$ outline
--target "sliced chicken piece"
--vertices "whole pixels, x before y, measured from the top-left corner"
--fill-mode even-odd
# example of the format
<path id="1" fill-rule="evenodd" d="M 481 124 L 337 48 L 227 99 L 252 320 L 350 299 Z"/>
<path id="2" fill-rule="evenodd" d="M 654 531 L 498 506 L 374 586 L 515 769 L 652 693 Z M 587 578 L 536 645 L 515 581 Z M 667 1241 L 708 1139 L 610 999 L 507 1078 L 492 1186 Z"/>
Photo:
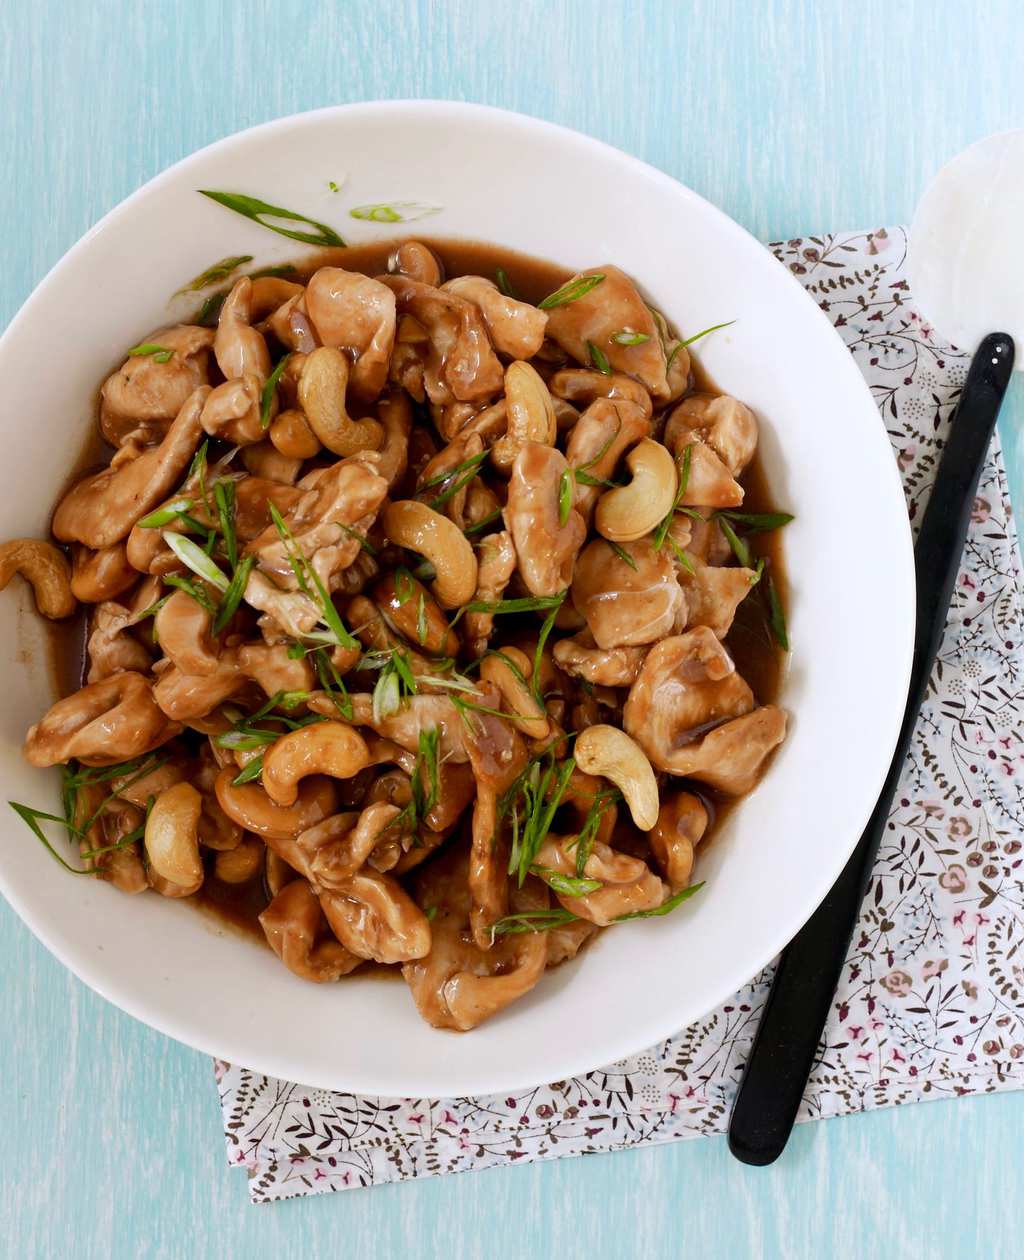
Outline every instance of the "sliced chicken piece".
<path id="1" fill-rule="evenodd" d="M 710 629 L 701 627 L 657 644 L 650 652 L 623 710 L 623 728 L 638 742 L 656 768 L 675 775 L 696 778 L 728 794 L 742 794 L 754 787 L 768 755 L 785 738 L 786 714 L 771 704 L 757 709 L 751 689 L 739 675 L 729 655 Z"/>
<path id="2" fill-rule="evenodd" d="M 685 773 L 675 768 L 680 755 L 710 730 L 725 721 L 750 712 L 755 705 L 753 694 L 736 670 L 730 655 L 708 627 L 699 627 L 684 634 L 663 639 L 650 650 L 636 682 L 632 686 L 623 713 L 623 728 L 640 744 L 656 768 L 674 773 Z"/>
<path id="3" fill-rule="evenodd" d="M 695 849 L 703 837 L 709 822 L 708 810 L 703 801 L 692 792 L 681 790 L 663 796 L 657 822 L 648 836 L 652 852 L 674 894 L 689 885 L 694 861 Z"/>
<path id="4" fill-rule="evenodd" d="M 473 601 L 492 603 L 500 600 L 515 570 L 516 564 L 516 552 L 509 531 L 503 530 L 483 538 L 477 549 L 478 563 L 477 587 Z M 472 612 L 465 615 L 465 637 L 467 646 L 474 656 L 482 656 L 486 649 L 494 624 L 494 614 Z"/>
<path id="5" fill-rule="evenodd" d="M 723 461 L 710 445 L 705 443 L 698 432 L 677 423 L 670 434 L 666 429 L 665 444 L 675 453 L 678 467 L 683 468 L 688 458 L 689 468 L 685 490 L 680 499 L 681 506 L 701 508 L 735 508 L 743 503 L 744 491 Z M 689 449 L 689 457 L 684 453 Z"/>
<path id="6" fill-rule="evenodd" d="M 548 382 L 549 391 L 555 396 L 579 408 L 586 408 L 599 398 L 606 398 L 616 401 L 628 401 L 639 407 L 645 418 L 650 419 L 652 412 L 652 402 L 647 390 L 633 378 L 616 372 L 609 374 L 590 369 L 565 369 L 555 373 Z"/>
<path id="7" fill-rule="evenodd" d="M 126 537 L 138 520 L 158 505 L 182 478 L 202 437 L 200 415 L 210 388 L 202 385 L 187 398 L 160 444 L 81 480 L 63 497 L 54 514 L 52 528 L 55 537 L 64 542 L 77 541 L 97 550 L 110 546 Z"/>
<path id="8" fill-rule="evenodd" d="M 337 267 L 322 267 L 311 277 L 306 290 L 305 302 L 309 317 L 322 345 L 341 348 L 354 361 L 349 383 L 353 394 L 366 403 L 376 399 L 387 382 L 390 359 L 394 347 L 397 321 L 395 295 L 387 285 L 356 272 L 349 272 Z"/>
<path id="9" fill-rule="evenodd" d="M 503 515 L 514 544 L 519 571 L 530 593 L 535 596 L 553 596 L 566 589 L 572 581 L 576 558 L 587 532 L 583 516 L 571 505 L 563 524 L 560 503 L 563 490 L 563 477 L 569 474 L 571 495 L 575 484 L 568 472 L 569 466 L 561 453 L 551 446 L 528 441 L 516 456 L 509 485 L 508 500 Z"/>
<path id="10" fill-rule="evenodd" d="M 529 304 L 503 294 L 492 281 L 481 276 L 465 275 L 448 281 L 442 288 L 475 304 L 479 309 L 496 350 L 514 359 L 529 359 L 536 355 L 543 343 L 548 319 L 546 313 Z"/>
<path id="11" fill-rule="evenodd" d="M 221 644 L 212 634 L 212 617 L 207 610 L 183 590 L 174 590 L 156 615 L 155 631 L 161 652 L 183 673 L 193 675 L 208 675 L 216 672 Z"/>
<path id="12" fill-rule="evenodd" d="M 786 712 L 773 705 L 766 705 L 715 728 L 696 743 L 679 749 L 674 755 L 670 772 L 699 780 L 727 795 L 743 795 L 751 791 L 760 778 L 769 755 L 785 738 L 787 723 Z"/>
<path id="13" fill-rule="evenodd" d="M 656 550 L 648 538 L 622 545 L 622 552 L 630 558 L 628 562 L 603 539 L 594 539 L 578 557 L 571 591 L 573 604 L 586 619 L 588 627 L 598 647 L 604 650 L 650 644 L 681 628 L 686 618 L 686 601 L 678 580 L 670 549 L 666 547 Z"/>
<path id="14" fill-rule="evenodd" d="M 105 440 L 115 447 L 120 446 L 129 435 L 146 444 L 160 441 L 186 401 L 196 389 L 209 383 L 209 354 L 214 338 L 213 330 L 191 325 L 179 325 L 154 331 L 140 343 L 161 347 L 152 354 L 129 356 L 121 367 L 105 381 L 100 394 L 100 428 Z M 164 359 L 163 350 L 172 351 L 170 358 Z"/>
<path id="15" fill-rule="evenodd" d="M 470 921 L 473 937 L 479 949 L 486 950 L 492 947 L 492 926 L 508 912 L 510 882 L 508 872 L 509 849 L 497 811 L 499 797 L 507 791 L 526 767 L 528 757 L 525 742 L 510 722 L 491 713 L 473 711 L 467 718 L 465 736 L 466 748 L 477 786 L 472 823 L 472 836 L 468 872 L 468 881 L 472 902 Z M 482 708 L 500 710 L 501 697 L 496 685 L 483 681 L 479 686 Z"/>
<path id="16" fill-rule="evenodd" d="M 403 974 L 422 1017 L 433 1026 L 467 1031 L 479 1025 L 533 988 L 545 970 L 548 954 L 548 932 L 498 935 L 492 948 L 480 949 L 468 931 L 469 905 L 467 878 L 468 854 L 461 848 L 430 863 L 417 885 L 417 902 L 426 909 L 433 909 L 431 951 L 425 958 L 403 965 Z M 540 881 L 532 878 L 510 892 L 511 913 L 529 913 L 549 907 L 548 891 Z"/>
<path id="17" fill-rule="evenodd" d="M 130 633 L 135 621 L 132 612 L 120 603 L 113 601 L 106 601 L 97 605 L 92 613 L 87 649 L 89 667 L 86 682 L 96 683 L 124 671 L 135 671 L 142 674 L 147 674 L 152 663 L 151 653 Z"/>
<path id="18" fill-rule="evenodd" d="M 552 653 L 555 663 L 568 674 L 585 679 L 590 684 L 614 687 L 631 685 L 636 680 L 647 652 L 646 646 L 628 646 L 605 649 L 598 648 L 591 633 L 586 629 L 575 636 L 555 642 Z"/>
<path id="19" fill-rule="evenodd" d="M 439 737 L 439 757 L 465 763 L 468 759 L 464 736 L 465 728 L 458 711 L 448 696 L 419 694 L 406 698 L 396 713 L 374 720 L 372 709 L 372 696 L 367 693 L 350 693 L 353 710 L 352 723 L 357 726 L 366 726 L 414 754 L 419 750 L 419 738 L 421 733 L 437 729 Z M 316 693 L 309 701 L 309 710 L 331 717 L 337 717 L 337 710 L 329 697 Z"/>
<path id="20" fill-rule="evenodd" d="M 725 639 L 732 624 L 737 608 L 750 592 L 757 576 L 754 570 L 736 566 L 723 567 L 711 566 L 697 562 L 692 573 L 680 567 L 679 580 L 686 597 L 688 612 L 687 627 L 706 626 L 720 639 Z"/>
<path id="21" fill-rule="evenodd" d="M 752 411 L 742 403 L 727 395 L 694 394 L 688 397 L 675 408 L 666 425 L 664 442 L 671 447 L 677 446 L 681 435 L 687 431 L 696 435 L 716 453 L 734 478 L 739 477 L 754 456 L 758 439 L 758 424 Z"/>
<path id="22" fill-rule="evenodd" d="M 607 926 L 623 915 L 656 908 L 665 900 L 667 890 L 659 877 L 640 859 L 613 849 L 601 841 L 595 840 L 583 868 L 583 878 L 601 881 L 602 887 L 579 897 L 556 893 L 557 898 L 564 908 L 600 927 Z M 576 876 L 577 857 L 574 845 L 575 837 L 558 838 L 549 836 L 538 853 L 537 864 L 570 877 Z"/>
<path id="23" fill-rule="evenodd" d="M 654 397 L 666 400 L 669 396 L 665 354 L 654 317 L 630 277 L 613 265 L 605 264 L 574 276 L 565 287 L 584 280 L 586 276 L 603 275 L 604 279 L 582 296 L 552 308 L 549 312 L 547 335 L 581 364 L 592 366 L 591 344 L 598 349 L 613 369 L 638 379 Z M 648 339 L 637 344 L 622 344 L 614 339 L 617 334 L 637 334 Z"/>
<path id="24" fill-rule="evenodd" d="M 318 900 L 306 880 L 293 878 L 283 886 L 259 917 L 260 924 L 271 947 L 288 969 L 301 978 L 318 983 L 337 981 L 361 965 L 363 959 L 353 954 L 332 935 Z"/>
<path id="25" fill-rule="evenodd" d="M 212 672 L 200 674 L 188 674 L 168 662 L 169 667 L 161 671 L 153 690 L 153 697 L 160 708 L 169 718 L 183 722 L 207 716 L 221 703 L 248 685 L 248 680 L 240 669 L 237 649 L 232 648 L 222 651 Z"/>
<path id="26" fill-rule="evenodd" d="M 243 276 L 237 280 L 221 306 L 213 347 L 218 366 L 226 381 L 234 381 L 249 377 L 255 378 L 261 388 L 271 371 L 271 360 L 264 337 L 252 326 L 252 308 L 253 282 L 249 276 Z"/>
<path id="27" fill-rule="evenodd" d="M 282 590 L 296 590 L 300 584 L 288 556 L 299 550 L 327 591 L 334 589 L 336 575 L 353 563 L 362 550 L 358 535 L 365 535 L 387 494 L 387 481 L 377 473 L 377 456 L 375 452 L 365 452 L 342 460 L 304 480 L 305 492 L 283 518 L 293 539 L 286 543 L 272 523 L 246 546 L 246 554 L 258 555 L 260 568 Z"/>
<path id="28" fill-rule="evenodd" d="M 431 948 L 431 925 L 422 911 L 393 877 L 373 870 L 365 869 L 347 879 L 337 890 L 322 893 L 320 898 L 322 909 L 334 933 L 347 949 L 358 957 L 371 959 L 384 964 L 404 963 L 425 957 Z"/>
<path id="29" fill-rule="evenodd" d="M 596 925 L 585 920 L 576 920 L 557 926 L 546 933 L 548 940 L 548 949 L 547 968 L 551 969 L 576 957 L 580 951 L 599 930 Z"/>
<path id="30" fill-rule="evenodd" d="M 445 404 L 455 401 L 473 401 L 491 398 L 501 392 L 504 380 L 502 365 L 495 355 L 485 323 L 476 305 L 452 293 L 397 275 L 379 277 L 394 292 L 399 314 L 412 314 L 428 333 L 429 343 L 424 365 L 424 387 L 431 402 Z"/>

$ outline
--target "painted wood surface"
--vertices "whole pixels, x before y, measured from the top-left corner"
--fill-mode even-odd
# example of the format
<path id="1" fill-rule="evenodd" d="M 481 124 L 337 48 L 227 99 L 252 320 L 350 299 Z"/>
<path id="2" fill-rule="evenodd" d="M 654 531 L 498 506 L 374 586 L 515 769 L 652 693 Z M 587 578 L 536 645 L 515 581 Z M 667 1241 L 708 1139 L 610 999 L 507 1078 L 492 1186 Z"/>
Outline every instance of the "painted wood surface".
<path id="1" fill-rule="evenodd" d="M 574 126 L 633 152 L 690 184 L 765 240 L 811 231 L 906 222 L 929 175 L 962 146 L 989 132 L 1024 124 L 1024 40 L 1016 1 L 662 0 L 538 2 L 367 0 L 349 3 L 81 0 L 0 4 L 0 217 L 5 241 L 0 323 L 6 322 L 45 272 L 99 216 L 157 171 L 212 139 L 282 114 L 337 102 L 389 96 L 452 97 L 503 105 Z M 0 903 L 0 1138 L 5 1146 L 0 1192 L 0 1252 L 16 1257 L 428 1256 L 667 1256 L 686 1253 L 710 1257 L 1009 1257 L 1024 1254 L 1020 1161 L 1024 1098 L 1019 1095 L 916 1107 L 804 1127 L 780 1165 L 760 1172 L 735 1165 L 720 1140 L 452 1178 L 254 1209 L 239 1175 L 226 1169 L 209 1060 L 124 1017 L 69 976 Z M 1001 425 L 1016 503 L 1024 502 L 1023 392 L 1018 381 Z"/>

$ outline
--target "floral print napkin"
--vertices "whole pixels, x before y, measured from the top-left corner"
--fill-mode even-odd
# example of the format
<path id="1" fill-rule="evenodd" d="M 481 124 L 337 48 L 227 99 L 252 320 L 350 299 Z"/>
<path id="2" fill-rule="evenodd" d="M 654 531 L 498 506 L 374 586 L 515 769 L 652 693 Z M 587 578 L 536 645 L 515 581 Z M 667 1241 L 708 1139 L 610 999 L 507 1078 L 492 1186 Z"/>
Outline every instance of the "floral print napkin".
<path id="1" fill-rule="evenodd" d="M 1024 1087 L 1024 744 L 1021 570 L 1000 450 L 995 444 L 983 471 L 948 627 L 836 1000 L 799 1116 L 804 1121 L 906 1102 Z M 500 1097 L 397 1100 L 312 1090 L 218 1061 L 216 1065 L 229 1162 L 247 1170 L 252 1201 L 265 1202 L 298 1195 L 722 1133 L 771 979 L 768 968 L 723 1006 L 661 1045 L 584 1076 Z M 775 255 L 806 287 L 843 337 L 868 381 L 890 434 L 905 485 L 911 521 L 919 519 L 935 470 L 945 429 L 966 375 L 968 356 L 941 341 L 912 308 L 905 271 L 906 232 L 895 228 L 802 238 L 770 245 Z"/>

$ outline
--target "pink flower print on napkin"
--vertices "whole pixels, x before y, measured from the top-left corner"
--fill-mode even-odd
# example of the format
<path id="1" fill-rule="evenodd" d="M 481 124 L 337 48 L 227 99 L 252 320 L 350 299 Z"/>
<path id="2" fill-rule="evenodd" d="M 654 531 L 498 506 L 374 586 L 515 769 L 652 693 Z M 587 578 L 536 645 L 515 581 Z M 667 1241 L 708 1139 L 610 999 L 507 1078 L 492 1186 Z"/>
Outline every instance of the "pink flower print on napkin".
<path id="1" fill-rule="evenodd" d="M 927 960 L 924 965 L 922 971 L 922 976 L 924 980 L 928 980 L 948 969 L 948 960 L 944 958 L 937 960 Z"/>

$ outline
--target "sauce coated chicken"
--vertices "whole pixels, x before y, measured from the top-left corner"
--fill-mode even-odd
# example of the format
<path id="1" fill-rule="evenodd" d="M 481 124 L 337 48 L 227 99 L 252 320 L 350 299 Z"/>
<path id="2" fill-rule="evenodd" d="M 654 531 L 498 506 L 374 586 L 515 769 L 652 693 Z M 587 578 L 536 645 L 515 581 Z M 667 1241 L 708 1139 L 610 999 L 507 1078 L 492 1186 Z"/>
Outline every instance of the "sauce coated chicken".
<path id="1" fill-rule="evenodd" d="M 104 465 L 75 482 L 54 509 L 53 541 L 15 540 L 0 548 L 0 583 L 22 573 L 48 618 L 78 618 L 84 652 L 79 677 L 27 733 L 24 756 L 36 767 L 62 767 L 66 813 L 84 870 L 124 891 L 203 901 L 242 913 L 295 977 L 325 985 L 384 965 L 403 975 L 421 1016 L 437 1028 L 468 1031 L 514 1002 L 609 926 L 671 911 L 696 890 L 692 872 L 715 820 L 756 783 L 785 734 L 786 714 L 773 703 L 784 633 L 776 528 L 790 518 L 767 510 L 756 457 L 758 420 L 748 406 L 709 387 L 688 349 L 628 275 L 609 263 L 571 276 L 515 255 L 409 241 L 334 252 L 324 263 L 285 276 L 237 276 L 224 292 L 215 326 L 184 322 L 150 332 L 101 386 L 98 421 Z"/>

